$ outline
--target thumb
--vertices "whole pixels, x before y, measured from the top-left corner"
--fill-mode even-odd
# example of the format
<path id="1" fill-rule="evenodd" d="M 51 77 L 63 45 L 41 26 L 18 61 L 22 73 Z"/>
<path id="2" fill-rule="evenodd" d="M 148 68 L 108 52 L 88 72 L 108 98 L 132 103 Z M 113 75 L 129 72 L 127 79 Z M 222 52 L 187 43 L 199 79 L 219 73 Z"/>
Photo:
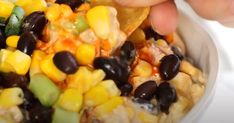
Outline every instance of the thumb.
<path id="1" fill-rule="evenodd" d="M 234 0 L 187 0 L 187 1 L 196 12 L 198 14 L 204 18 L 212 20 L 215 20 L 219 22 L 224 25 L 232 27 L 234 27 Z"/>
<path id="2" fill-rule="evenodd" d="M 132 7 L 145 7 L 154 5 L 162 2 L 166 1 L 168 0 L 115 0 L 116 2 L 122 5 Z"/>

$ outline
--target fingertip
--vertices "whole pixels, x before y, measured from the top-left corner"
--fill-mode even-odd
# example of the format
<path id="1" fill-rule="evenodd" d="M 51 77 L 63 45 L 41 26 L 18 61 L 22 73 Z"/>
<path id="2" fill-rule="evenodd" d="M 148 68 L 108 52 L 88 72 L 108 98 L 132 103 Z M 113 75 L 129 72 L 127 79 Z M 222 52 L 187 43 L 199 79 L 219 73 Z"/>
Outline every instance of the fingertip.
<path id="1" fill-rule="evenodd" d="M 154 5 L 161 3 L 165 1 L 168 1 L 166 0 L 114 0 L 115 2 L 119 4 L 124 6 L 135 7 L 146 7 Z"/>
<path id="2" fill-rule="evenodd" d="M 129 6 L 129 2 L 130 3 L 134 0 L 114 0 L 115 2 L 121 5 L 127 6 L 128 4 Z"/>
<path id="3" fill-rule="evenodd" d="M 172 1 L 168 1 L 164 2 L 154 6 L 151 8 L 150 17 L 151 24 L 154 30 L 159 33 L 159 34 L 164 35 L 168 34 L 176 30 L 177 25 L 177 21 L 178 15 L 177 9 L 174 2 Z"/>

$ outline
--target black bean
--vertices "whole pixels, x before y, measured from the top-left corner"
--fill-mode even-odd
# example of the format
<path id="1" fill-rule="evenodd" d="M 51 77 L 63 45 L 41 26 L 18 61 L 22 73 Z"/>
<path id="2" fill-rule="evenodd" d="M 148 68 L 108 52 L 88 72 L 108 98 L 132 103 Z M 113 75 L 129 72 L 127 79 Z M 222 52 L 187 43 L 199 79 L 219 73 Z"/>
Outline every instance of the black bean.
<path id="1" fill-rule="evenodd" d="M 29 110 L 32 106 L 33 108 L 33 104 L 39 101 L 34 97 L 34 96 L 32 92 L 28 89 L 24 89 L 23 91 L 24 95 L 24 99 L 23 104 L 20 105 L 20 109 L 21 108 L 25 110 Z"/>
<path id="2" fill-rule="evenodd" d="M 124 59 L 119 59 L 117 56 L 113 61 L 114 65 L 115 63 L 117 67 L 118 66 L 121 70 L 121 74 L 122 72 L 121 78 L 117 79 L 123 83 L 124 82 L 128 82 L 128 79 L 130 75 L 131 69 L 130 65 L 124 61 L 122 60 Z"/>
<path id="3" fill-rule="evenodd" d="M 75 9 L 75 8 L 80 6 L 81 4 L 85 2 L 85 0 L 56 0 L 56 3 L 61 4 L 66 4 L 70 6 L 74 11 Z"/>
<path id="4" fill-rule="evenodd" d="M 156 41 L 159 39 L 164 39 L 162 35 L 159 34 L 152 29 L 152 27 L 147 27 L 149 28 L 145 28 L 144 30 L 146 38 L 146 40 L 148 40 L 152 38 L 154 38 L 155 42 Z"/>
<path id="5" fill-rule="evenodd" d="M 78 69 L 79 66 L 74 55 L 71 53 L 67 51 L 59 51 L 61 52 L 57 52 L 53 58 L 53 61 L 57 68 L 67 74 L 71 74 L 75 73 Z"/>
<path id="6" fill-rule="evenodd" d="M 53 109 L 50 107 L 44 107 L 41 103 L 37 101 L 37 102 L 34 103 L 28 111 L 30 123 L 51 123 L 52 119 Z"/>
<path id="7" fill-rule="evenodd" d="M 24 32 L 33 31 L 39 38 L 42 37 L 42 32 L 44 28 L 48 21 L 47 20 L 45 16 L 45 13 L 40 11 L 35 11 L 37 12 L 34 12 L 27 16 L 24 20 L 22 26 L 22 32 Z"/>
<path id="8" fill-rule="evenodd" d="M 178 56 L 180 60 L 183 60 L 184 58 L 184 56 L 179 48 L 175 46 L 172 46 L 171 48 L 174 53 L 174 54 Z"/>
<path id="9" fill-rule="evenodd" d="M 136 55 L 136 50 L 133 43 L 129 41 L 126 41 L 120 49 L 120 54 L 119 55 L 120 59 L 124 60 L 125 61 L 129 64 L 131 64 L 134 59 Z"/>
<path id="10" fill-rule="evenodd" d="M 7 47 L 6 46 L 6 38 L 4 32 L 3 33 L 2 29 L 0 29 L 0 49 Z"/>
<path id="11" fill-rule="evenodd" d="M 102 69 L 106 74 L 106 78 L 104 79 L 110 79 L 114 80 L 117 86 L 121 86 L 122 85 L 126 82 L 127 82 L 128 78 L 128 72 L 127 74 L 128 70 L 128 67 L 123 68 L 123 66 L 119 64 L 117 60 L 113 58 L 98 57 L 94 60 L 93 64 L 96 69 Z"/>
<path id="12" fill-rule="evenodd" d="M 25 53 L 26 54 L 30 55 L 32 54 L 34 49 L 35 49 L 36 46 L 37 36 L 31 31 L 27 32 L 25 32 L 21 34 L 20 38 L 17 45 L 17 49 Z"/>
<path id="13" fill-rule="evenodd" d="M 156 92 L 156 98 L 158 101 L 159 107 L 161 111 L 167 113 L 167 114 L 169 113 L 169 109 L 172 103 L 176 102 L 177 98 L 176 91 L 168 82 L 164 82 L 160 84 Z"/>
<path id="14" fill-rule="evenodd" d="M 128 83 L 124 84 L 124 85 L 120 87 L 121 95 L 122 96 L 128 96 L 131 92 L 133 90 L 133 86 L 129 83 Z"/>
<path id="15" fill-rule="evenodd" d="M 1 73 L 0 75 L 0 89 L 4 87 L 5 82 L 3 77 Z"/>
<path id="16" fill-rule="evenodd" d="M 157 85 L 155 81 L 148 81 L 142 84 L 138 87 L 136 89 L 134 93 L 134 97 L 136 98 L 145 99 L 143 100 L 148 100 L 152 99 L 152 98 L 154 95 L 157 89 Z"/>
<path id="17" fill-rule="evenodd" d="M 8 73 L 1 73 L 2 82 L 1 82 L 2 84 L 1 85 L 6 88 L 15 87 L 19 87 L 23 89 L 27 88 L 28 82 L 29 82 L 27 78 L 27 77 L 20 75 L 19 75 L 15 73 L 12 72 Z"/>
<path id="18" fill-rule="evenodd" d="M 164 80 L 170 80 L 176 76 L 179 71 L 180 64 L 180 60 L 177 55 L 172 54 L 170 55 L 164 56 L 161 60 L 161 65 L 160 63 L 159 69 L 160 77 Z"/>
<path id="19" fill-rule="evenodd" d="M 0 18 L 0 28 L 1 30 L 5 30 L 6 23 L 5 22 L 5 18 L 1 17 Z"/>

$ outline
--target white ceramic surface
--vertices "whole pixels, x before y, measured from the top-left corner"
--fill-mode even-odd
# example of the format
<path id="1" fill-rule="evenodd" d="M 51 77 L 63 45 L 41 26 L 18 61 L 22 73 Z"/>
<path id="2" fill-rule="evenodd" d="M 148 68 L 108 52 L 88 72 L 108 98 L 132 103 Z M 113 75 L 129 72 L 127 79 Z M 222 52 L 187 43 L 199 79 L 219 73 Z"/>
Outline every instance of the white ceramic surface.
<path id="1" fill-rule="evenodd" d="M 219 59 L 217 50 L 213 36 L 209 33 L 209 29 L 204 25 L 188 15 L 183 12 L 180 13 L 178 31 L 180 35 L 185 42 L 187 50 L 187 55 L 193 59 L 195 63 L 195 65 L 202 69 L 202 70 L 207 76 L 207 84 L 206 88 L 205 93 L 202 98 L 190 111 L 182 120 L 181 123 L 197 123 L 199 118 L 205 111 L 207 107 L 210 103 L 214 94 L 215 90 L 216 82 L 218 76 L 219 66 Z"/>

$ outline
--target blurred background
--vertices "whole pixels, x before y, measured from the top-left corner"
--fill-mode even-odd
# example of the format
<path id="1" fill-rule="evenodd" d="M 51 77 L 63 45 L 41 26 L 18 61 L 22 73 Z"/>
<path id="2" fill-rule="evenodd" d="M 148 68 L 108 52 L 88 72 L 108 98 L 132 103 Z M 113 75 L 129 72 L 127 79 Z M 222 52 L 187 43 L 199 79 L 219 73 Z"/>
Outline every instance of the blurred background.
<path id="1" fill-rule="evenodd" d="M 234 121 L 233 115 L 234 113 L 234 46 L 234 28 L 228 28 L 223 26 L 216 22 L 209 21 L 205 21 L 205 22 L 211 30 L 213 34 L 216 38 L 216 40 L 219 52 L 219 56 L 221 64 L 220 65 L 219 80 L 218 78 L 216 93 L 213 100 L 211 104 L 207 109 L 208 109 L 205 113 L 201 119 L 201 123 L 221 123 L 219 122 L 226 123 L 233 123 Z"/>
<path id="2" fill-rule="evenodd" d="M 211 103 L 207 108 L 206 106 L 207 109 L 199 120 L 199 123 L 234 123 L 234 116 L 233 118 L 234 110 L 234 28 L 231 28 L 225 27 L 218 23 L 219 22 L 209 21 L 201 18 L 190 8 L 191 7 L 182 0 L 176 0 L 179 9 L 181 9 L 185 12 L 189 14 L 192 18 L 197 19 L 198 22 L 207 26 L 212 36 L 216 39 L 215 44 L 216 42 L 219 54 L 220 63 L 220 69 L 219 76 L 217 82 L 217 86 L 215 95 Z"/>

